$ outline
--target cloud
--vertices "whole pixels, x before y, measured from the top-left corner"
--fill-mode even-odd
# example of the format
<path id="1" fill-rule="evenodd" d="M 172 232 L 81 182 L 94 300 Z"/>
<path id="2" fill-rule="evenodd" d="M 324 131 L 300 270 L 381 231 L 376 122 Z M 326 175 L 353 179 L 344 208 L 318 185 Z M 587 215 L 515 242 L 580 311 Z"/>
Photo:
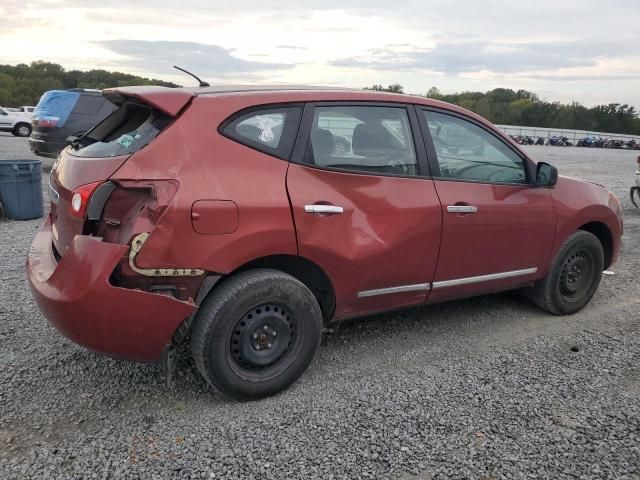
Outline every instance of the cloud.
<path id="1" fill-rule="evenodd" d="M 279 45 L 275 48 L 282 49 L 301 50 L 307 50 L 307 47 L 294 45 Z"/>
<path id="2" fill-rule="evenodd" d="M 434 84 L 444 90 L 487 89 L 504 86 L 540 91 L 553 98 L 597 102 L 613 100 L 640 104 L 640 90 L 636 87 L 640 66 L 639 32 L 640 0 L 609 0 L 604 8 L 601 0 L 538 0 L 534 2 L 497 0 L 404 0 L 394 3 L 387 0 L 235 0 L 231 2 L 220 0 L 151 0 L 92 2 L 81 0 L 0 0 L 0 25 L 0 62 L 17 63 L 43 58 L 59 62 L 66 67 L 84 69 L 99 67 L 181 82 L 170 65 L 178 64 L 215 83 L 269 82 L 316 83 L 355 86 L 401 82 L 407 92 L 420 92 Z"/>
<path id="3" fill-rule="evenodd" d="M 361 68 L 386 71 L 428 71 L 454 75 L 465 73 L 484 71 L 506 74 L 513 74 L 525 72 L 552 71 L 565 68 L 596 66 L 599 57 L 608 55 L 621 56 L 635 54 L 635 47 L 633 43 L 624 41 L 580 41 L 536 42 L 503 44 L 479 40 L 460 42 L 441 42 L 428 49 L 422 49 L 414 47 L 404 48 L 393 46 L 369 50 L 366 55 L 349 57 L 336 60 L 330 63 L 338 67 Z"/>
<path id="4" fill-rule="evenodd" d="M 210 45 L 194 42 L 172 41 L 155 41 L 119 39 L 96 42 L 112 52 L 127 57 L 126 65 L 135 64 L 136 68 L 152 72 L 157 72 L 170 69 L 172 65 L 177 65 L 187 69 L 199 75 L 220 78 L 228 76 L 234 76 L 292 68 L 293 64 L 273 63 L 243 59 L 233 55 L 230 50 L 217 45 Z"/>
<path id="5" fill-rule="evenodd" d="M 528 75 L 527 77 L 532 79 L 558 82 L 562 81 L 573 82 L 581 82 L 579 81 L 588 82 L 611 81 L 620 81 L 640 79 L 640 73 L 622 75 L 620 74 L 602 75 Z"/>

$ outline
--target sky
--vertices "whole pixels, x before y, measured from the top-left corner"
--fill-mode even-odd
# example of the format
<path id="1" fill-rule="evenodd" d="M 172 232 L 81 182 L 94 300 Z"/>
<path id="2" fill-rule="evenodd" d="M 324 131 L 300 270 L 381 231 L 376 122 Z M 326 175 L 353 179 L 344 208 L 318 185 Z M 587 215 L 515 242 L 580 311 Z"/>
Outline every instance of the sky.
<path id="1" fill-rule="evenodd" d="M 67 69 L 106 68 L 190 85 L 194 82 L 170 67 L 175 64 L 192 71 L 212 84 L 242 84 L 287 83 L 354 87 L 398 83 L 409 93 L 423 94 L 434 85 L 443 92 L 484 91 L 499 87 L 531 90 L 547 101 L 577 101 L 589 106 L 605 103 L 627 103 L 640 108 L 640 0 L 543 0 L 529 1 L 475 0 L 399 0 L 393 1 L 371 0 L 232 0 L 135 0 L 0 0 L 0 64 L 28 63 L 40 59 L 62 64 Z"/>

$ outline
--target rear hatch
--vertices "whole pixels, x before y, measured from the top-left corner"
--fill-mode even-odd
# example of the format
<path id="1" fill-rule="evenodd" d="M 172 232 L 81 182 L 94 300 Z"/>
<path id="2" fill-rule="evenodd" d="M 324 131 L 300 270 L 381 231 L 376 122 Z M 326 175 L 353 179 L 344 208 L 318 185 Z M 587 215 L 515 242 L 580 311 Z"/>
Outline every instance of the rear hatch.
<path id="1" fill-rule="evenodd" d="M 51 128 L 55 128 L 64 126 L 80 97 L 80 91 L 51 90 L 44 93 L 41 97 L 33 113 L 33 133 L 34 137 L 41 138 L 49 132 Z"/>
<path id="2" fill-rule="evenodd" d="M 192 97 L 192 93 L 179 90 L 165 93 L 166 98 L 153 88 L 141 89 L 135 88 L 104 90 L 105 97 L 118 106 L 112 114 L 61 152 L 50 176 L 51 217 L 54 249 L 59 257 L 63 257 L 77 234 L 95 234 L 97 229 L 95 213 L 91 219 L 87 212 L 95 210 L 91 202 L 102 201 L 102 206 L 116 186 L 108 180 L 131 156 L 152 142 L 171 122 Z M 145 99 L 145 90 L 154 94 Z"/>

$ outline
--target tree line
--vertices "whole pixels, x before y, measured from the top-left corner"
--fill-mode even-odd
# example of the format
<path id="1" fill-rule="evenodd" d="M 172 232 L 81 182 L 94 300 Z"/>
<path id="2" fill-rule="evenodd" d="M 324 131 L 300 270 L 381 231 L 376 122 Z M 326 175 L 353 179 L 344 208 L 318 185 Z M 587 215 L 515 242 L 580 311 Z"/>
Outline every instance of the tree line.
<path id="1" fill-rule="evenodd" d="M 57 89 L 83 88 L 100 89 L 112 87 L 136 85 L 158 85 L 174 87 L 179 85 L 159 80 L 141 77 L 120 72 L 112 72 L 104 70 L 96 70 L 84 71 L 74 70 L 66 71 L 60 64 L 42 61 L 35 61 L 30 64 L 6 65 L 0 65 L 0 106 L 9 107 L 17 107 L 25 105 L 36 105 L 40 97 L 45 91 Z"/>
<path id="2" fill-rule="evenodd" d="M 568 104 L 547 101 L 539 98 L 536 94 L 528 91 L 497 88 L 487 92 L 466 92 L 443 94 L 435 86 L 426 91 L 426 97 L 458 105 L 474 112 L 486 118 L 495 124 L 534 127 L 585 130 L 600 132 L 640 135 L 640 120 L 639 113 L 633 105 L 615 103 L 588 108 L 576 102 Z M 397 83 L 385 87 L 378 84 L 368 88 L 373 90 L 403 93 L 403 87 Z"/>

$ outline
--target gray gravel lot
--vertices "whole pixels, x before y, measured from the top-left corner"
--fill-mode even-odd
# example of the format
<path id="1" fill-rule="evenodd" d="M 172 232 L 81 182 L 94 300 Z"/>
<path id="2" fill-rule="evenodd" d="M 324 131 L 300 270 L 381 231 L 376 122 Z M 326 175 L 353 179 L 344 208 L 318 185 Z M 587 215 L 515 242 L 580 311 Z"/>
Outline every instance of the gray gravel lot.
<path id="1" fill-rule="evenodd" d="M 24 159 L 28 160 L 33 159 L 39 159 L 43 161 L 43 166 L 48 166 L 50 168 L 54 160 L 36 156 L 30 151 L 27 138 L 17 137 L 14 136 L 10 133 L 4 132 L 0 132 L 0 161 L 5 160 L 15 160 Z"/>
<path id="2" fill-rule="evenodd" d="M 562 173 L 600 182 L 616 193 L 624 203 L 626 222 L 622 254 L 613 276 L 605 276 L 594 301 L 578 315 L 562 319 L 548 315 L 512 294 L 494 295 L 367 318 L 346 324 L 324 345 L 307 373 L 290 390 L 267 400 L 245 404 L 227 400 L 200 380 L 186 350 L 182 352 L 176 392 L 165 389 L 161 367 L 113 360 L 75 346 L 49 326 L 32 301 L 24 275 L 25 254 L 40 221 L 0 223 L 0 478 L 207 478 L 395 478 L 406 479 L 457 478 L 583 478 L 640 479 L 640 365 L 640 213 L 627 200 L 637 152 L 551 147 L 528 147 L 533 156 L 556 164 Z M 0 134 L 0 158 L 26 156 L 26 140 Z"/>

